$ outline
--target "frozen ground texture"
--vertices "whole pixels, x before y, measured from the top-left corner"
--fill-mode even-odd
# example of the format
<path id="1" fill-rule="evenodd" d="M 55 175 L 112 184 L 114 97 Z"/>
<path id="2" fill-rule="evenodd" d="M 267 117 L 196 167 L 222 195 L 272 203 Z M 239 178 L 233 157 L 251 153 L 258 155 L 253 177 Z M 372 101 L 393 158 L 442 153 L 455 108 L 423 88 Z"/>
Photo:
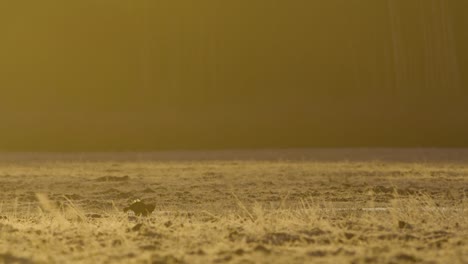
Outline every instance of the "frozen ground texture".
<path id="1" fill-rule="evenodd" d="M 467 150 L 321 150 L 301 151 L 288 151 L 230 152 L 183 152 L 132 154 L 0 154 L 0 263 L 357 263 L 468 263 L 468 173 Z M 122 212 L 123 208 L 136 199 L 156 204 L 156 209 L 150 217 L 137 217 Z"/>

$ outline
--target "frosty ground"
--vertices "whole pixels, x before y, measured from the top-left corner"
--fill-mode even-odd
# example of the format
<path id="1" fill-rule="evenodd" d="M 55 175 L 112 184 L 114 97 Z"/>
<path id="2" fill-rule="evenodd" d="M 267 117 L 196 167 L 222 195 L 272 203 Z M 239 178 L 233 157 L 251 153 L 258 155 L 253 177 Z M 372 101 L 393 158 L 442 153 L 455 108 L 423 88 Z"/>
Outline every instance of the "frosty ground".
<path id="1" fill-rule="evenodd" d="M 408 159 L 411 155 L 398 159 L 362 157 L 358 159 L 270 158 L 257 159 L 220 156 L 200 159 L 164 159 L 152 156 L 122 156 L 109 154 L 101 157 L 83 155 L 64 158 L 53 155 L 43 158 L 28 154 L 4 156 L 0 163 L 0 263 L 266 263 L 468 263 L 468 257 L 468 167 L 466 161 L 441 159 L 439 154 L 433 160 Z M 137 217 L 122 210 L 136 199 L 156 204 L 156 210 L 148 217 Z"/>

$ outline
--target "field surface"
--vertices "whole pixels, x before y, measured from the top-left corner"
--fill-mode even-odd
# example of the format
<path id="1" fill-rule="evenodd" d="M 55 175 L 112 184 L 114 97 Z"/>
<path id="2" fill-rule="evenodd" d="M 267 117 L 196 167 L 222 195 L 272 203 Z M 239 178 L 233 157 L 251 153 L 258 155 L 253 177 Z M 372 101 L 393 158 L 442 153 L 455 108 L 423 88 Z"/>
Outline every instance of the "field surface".
<path id="1" fill-rule="evenodd" d="M 273 263 L 468 263 L 468 151 L 462 150 L 320 150 L 300 151 L 292 151 L 164 153 L 94 154 L 0 154 L 0 263 Z M 137 199 L 147 204 L 155 204 L 155 210 L 147 218 L 122 211 Z"/>

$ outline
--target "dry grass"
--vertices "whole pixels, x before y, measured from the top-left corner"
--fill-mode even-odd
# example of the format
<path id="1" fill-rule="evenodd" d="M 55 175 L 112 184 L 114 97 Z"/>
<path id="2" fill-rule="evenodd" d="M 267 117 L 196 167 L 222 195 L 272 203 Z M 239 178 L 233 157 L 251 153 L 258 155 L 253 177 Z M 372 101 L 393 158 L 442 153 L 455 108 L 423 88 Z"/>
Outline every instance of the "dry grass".
<path id="1" fill-rule="evenodd" d="M 264 161 L 225 161 L 192 162 L 112 161 L 14 161 L 0 163 L 0 263 L 239 263 L 468 263 L 468 198 L 468 167 L 463 164 L 437 163 L 356 162 Z M 137 217 L 126 214 L 121 210 L 136 198 L 156 204 L 156 211 L 149 217 Z"/>

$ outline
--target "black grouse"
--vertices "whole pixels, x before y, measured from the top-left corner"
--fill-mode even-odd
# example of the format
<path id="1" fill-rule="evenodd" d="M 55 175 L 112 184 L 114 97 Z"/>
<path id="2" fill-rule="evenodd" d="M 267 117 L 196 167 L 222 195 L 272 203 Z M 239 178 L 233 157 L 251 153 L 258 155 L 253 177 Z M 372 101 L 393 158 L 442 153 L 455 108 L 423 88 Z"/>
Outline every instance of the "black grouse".
<path id="1" fill-rule="evenodd" d="M 139 200 L 135 200 L 130 206 L 124 208 L 124 212 L 128 212 L 130 210 L 134 212 L 136 216 L 149 216 L 155 209 L 155 204 L 146 204 L 143 202 Z"/>

